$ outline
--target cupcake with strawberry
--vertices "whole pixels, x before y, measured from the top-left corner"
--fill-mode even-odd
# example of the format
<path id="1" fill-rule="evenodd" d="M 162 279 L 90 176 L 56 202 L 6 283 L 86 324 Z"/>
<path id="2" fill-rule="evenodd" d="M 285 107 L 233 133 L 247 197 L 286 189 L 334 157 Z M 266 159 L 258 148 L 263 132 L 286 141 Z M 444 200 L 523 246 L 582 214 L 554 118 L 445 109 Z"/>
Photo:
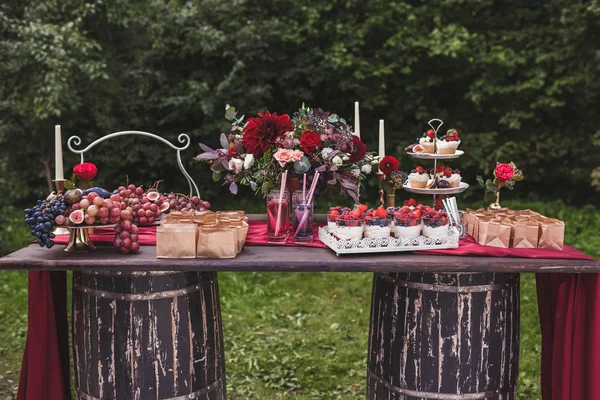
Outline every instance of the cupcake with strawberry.
<path id="1" fill-rule="evenodd" d="M 447 216 L 446 212 L 438 211 L 429 207 L 428 207 L 422 212 L 423 217 L 422 234 L 427 237 L 435 237 L 449 234 L 448 233 L 449 228 Z"/>
<path id="2" fill-rule="evenodd" d="M 461 142 L 459 136 L 457 129 L 449 129 L 446 134 L 439 138 L 436 143 L 437 147 L 437 154 L 455 154 L 457 149 Z"/>
<path id="3" fill-rule="evenodd" d="M 423 132 L 423 136 L 419 139 L 419 145 L 423 147 L 424 151 L 424 153 L 429 153 L 433 154 L 435 150 L 435 142 L 436 144 L 435 131 L 431 129 L 424 133 Z"/>
<path id="4" fill-rule="evenodd" d="M 429 179 L 429 175 L 425 169 L 421 166 L 417 166 L 414 170 L 412 170 L 408 177 L 408 183 L 410 187 L 415 188 L 425 188 Z"/>
<path id="5" fill-rule="evenodd" d="M 364 233 L 365 237 L 370 238 L 376 238 L 387 237 L 391 236 L 391 228 L 388 210 L 380 206 L 380 207 L 373 211 L 369 210 L 366 214 L 364 218 L 365 225 L 364 229 Z"/>
<path id="6" fill-rule="evenodd" d="M 394 225 L 393 230 L 396 238 L 403 237 L 418 237 L 421 233 L 421 212 L 420 208 L 413 207 L 412 211 L 409 206 L 404 206 L 394 212 Z"/>
<path id="7" fill-rule="evenodd" d="M 451 187 L 455 188 L 459 187 L 462 180 L 462 178 L 460 174 L 460 170 L 456 169 L 455 169 L 451 171 L 451 176 L 446 178 L 446 179 L 450 184 Z"/>

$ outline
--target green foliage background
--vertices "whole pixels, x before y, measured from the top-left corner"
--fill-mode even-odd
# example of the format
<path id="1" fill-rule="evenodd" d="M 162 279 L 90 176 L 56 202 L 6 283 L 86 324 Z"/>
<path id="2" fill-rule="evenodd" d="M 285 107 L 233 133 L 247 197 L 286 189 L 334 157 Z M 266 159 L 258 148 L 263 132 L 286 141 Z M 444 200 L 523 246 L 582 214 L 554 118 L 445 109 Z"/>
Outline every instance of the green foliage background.
<path id="1" fill-rule="evenodd" d="M 236 198 L 212 182 L 208 167 L 193 161 L 199 141 L 214 146 L 228 125 L 223 117 L 225 104 L 232 104 L 248 116 L 264 109 L 290 114 L 304 103 L 334 111 L 352 121 L 354 100 L 361 101 L 361 134 L 370 150 L 377 149 L 377 119 L 386 119 L 386 153 L 398 156 L 405 170 L 417 165 L 403 154 L 403 148 L 427 129 L 426 122 L 436 116 L 460 131 L 466 155 L 449 165 L 461 169 L 465 182 L 474 183 L 476 174 L 489 178 L 496 161 L 513 161 L 524 171 L 525 179 L 509 197 L 520 201 L 509 205 L 517 208 L 530 206 L 547 215 L 566 219 L 568 242 L 598 257 L 598 189 L 600 185 L 600 51 L 600 1 L 444 0 L 383 1 L 379 0 L 3 0 L 0 7 L 0 256 L 29 241 L 19 211 L 52 190 L 54 125 L 62 124 L 64 142 L 71 135 L 81 136 L 84 145 L 107 133 L 128 129 L 148 130 L 175 142 L 179 133 L 189 133 L 193 145 L 186 151 L 184 163 L 200 187 L 202 197 L 213 202 L 213 208 L 261 209 L 262 200 L 244 188 Z M 310 275 L 302 286 L 295 275 L 223 275 L 223 310 L 233 314 L 225 329 L 237 332 L 228 337 L 230 383 L 237 382 L 231 393 L 240 397 L 361 398 L 364 353 L 350 351 L 363 346 L 369 275 Z M 156 142 L 134 136 L 98 145 L 87 157 L 99 166 L 98 183 L 111 189 L 128 179 L 144 186 L 163 178 L 165 191 L 187 191 L 187 186 L 168 150 Z M 24 335 L 24 273 L 0 273 L 0 339 L 0 387 L 15 377 Z M 527 277 L 523 285 L 523 330 L 520 387 L 521 398 L 538 399 L 539 345 L 532 276 Z M 482 206 L 483 190 L 472 187 L 459 200 Z M 377 198 L 375 177 L 360 194 L 369 202 Z M 323 353 L 340 362 L 312 369 Z M 69 170 L 79 159 L 65 150 L 65 170 Z M 317 320 L 332 320 L 331 326 L 319 330 Z M 296 347 L 281 347 L 281 336 Z M 347 343 L 336 347 L 342 331 Z M 314 312 L 315 301 L 323 308 Z"/>

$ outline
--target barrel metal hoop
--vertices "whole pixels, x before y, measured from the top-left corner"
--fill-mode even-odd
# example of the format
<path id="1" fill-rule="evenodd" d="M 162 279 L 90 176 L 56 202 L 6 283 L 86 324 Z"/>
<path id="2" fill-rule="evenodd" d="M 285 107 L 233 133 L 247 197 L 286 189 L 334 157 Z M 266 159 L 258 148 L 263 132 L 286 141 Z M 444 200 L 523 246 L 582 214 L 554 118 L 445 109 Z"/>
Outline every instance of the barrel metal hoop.
<path id="1" fill-rule="evenodd" d="M 424 399 L 449 400 L 474 400 L 485 399 L 508 394 L 508 390 L 506 388 L 493 390 L 484 392 L 457 394 L 447 393 L 427 392 L 408 389 L 394 386 L 371 371 L 369 371 L 369 376 L 383 385 L 389 390 L 401 395 L 414 397 Z"/>
<path id="2" fill-rule="evenodd" d="M 199 291 L 201 287 L 207 286 L 211 285 L 207 282 L 203 281 L 196 284 L 182 289 L 158 292 L 151 293 L 129 294 L 119 293 L 103 291 L 87 287 L 77 283 L 74 284 L 74 288 L 78 291 L 93 296 L 111 300 L 134 301 L 145 301 L 177 297 L 183 295 L 193 293 Z"/>
<path id="3" fill-rule="evenodd" d="M 205 387 L 199 390 L 185 395 L 169 398 L 161 399 L 164 400 L 179 400 L 196 399 L 203 395 L 207 394 L 218 388 L 223 387 L 223 376 L 217 379 L 217 380 Z M 77 394 L 80 400 L 100 400 L 102 399 L 89 395 L 79 388 L 77 388 Z"/>
<path id="4" fill-rule="evenodd" d="M 82 274 L 93 275 L 112 276 L 119 277 L 131 277 L 160 276 L 178 274 L 182 271 L 132 271 L 110 270 L 101 270 L 87 269 L 83 269 L 80 271 Z"/>
<path id="5" fill-rule="evenodd" d="M 471 293 L 504 290 L 508 290 L 511 285 L 502 283 L 502 284 L 477 285 L 467 286 L 457 286 L 443 285 L 431 283 L 414 282 L 397 279 L 388 275 L 383 275 L 383 279 L 393 283 L 400 287 L 428 291 L 454 293 Z"/>

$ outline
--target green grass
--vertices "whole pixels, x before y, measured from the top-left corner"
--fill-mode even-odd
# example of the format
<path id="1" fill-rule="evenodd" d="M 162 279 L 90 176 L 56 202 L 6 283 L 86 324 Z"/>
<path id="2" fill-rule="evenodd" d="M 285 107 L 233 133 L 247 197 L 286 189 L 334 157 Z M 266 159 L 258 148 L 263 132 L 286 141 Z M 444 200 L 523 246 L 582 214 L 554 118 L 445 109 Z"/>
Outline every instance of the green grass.
<path id="1" fill-rule="evenodd" d="M 368 326 L 372 274 L 363 273 L 219 273 L 224 326 L 228 391 L 231 399 L 364 399 Z M 26 331 L 26 310 L 27 304 L 26 273 L 2 271 L 0 275 L 0 399 L 12 399 L 15 392 Z M 539 380 L 541 344 L 534 274 L 522 274 L 521 287 L 521 341 L 519 387 L 519 399 L 541 399 Z M 600 239 L 595 235 L 600 227 L 600 212 L 590 206 L 583 209 L 563 206 L 560 202 L 521 204 L 507 202 L 503 204 L 515 208 L 531 208 L 553 217 L 558 217 L 567 221 L 566 241 L 595 257 L 600 257 Z M 27 239 L 14 241 L 13 248 Z"/>

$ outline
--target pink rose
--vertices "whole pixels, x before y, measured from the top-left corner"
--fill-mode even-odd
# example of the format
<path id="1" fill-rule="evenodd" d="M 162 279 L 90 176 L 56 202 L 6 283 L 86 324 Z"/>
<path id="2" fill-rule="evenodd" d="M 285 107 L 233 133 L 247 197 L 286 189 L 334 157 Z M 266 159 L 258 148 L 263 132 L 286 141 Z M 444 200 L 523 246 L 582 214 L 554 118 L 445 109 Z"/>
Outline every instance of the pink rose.
<path id="1" fill-rule="evenodd" d="M 292 161 L 292 156 L 294 152 L 293 150 L 285 149 L 281 148 L 277 150 L 277 151 L 273 156 L 279 163 L 281 167 L 284 167 L 286 163 Z"/>
<path id="2" fill-rule="evenodd" d="M 292 153 L 291 157 L 292 161 L 299 161 L 304 155 L 304 153 L 302 151 L 298 150 L 294 150 Z"/>

